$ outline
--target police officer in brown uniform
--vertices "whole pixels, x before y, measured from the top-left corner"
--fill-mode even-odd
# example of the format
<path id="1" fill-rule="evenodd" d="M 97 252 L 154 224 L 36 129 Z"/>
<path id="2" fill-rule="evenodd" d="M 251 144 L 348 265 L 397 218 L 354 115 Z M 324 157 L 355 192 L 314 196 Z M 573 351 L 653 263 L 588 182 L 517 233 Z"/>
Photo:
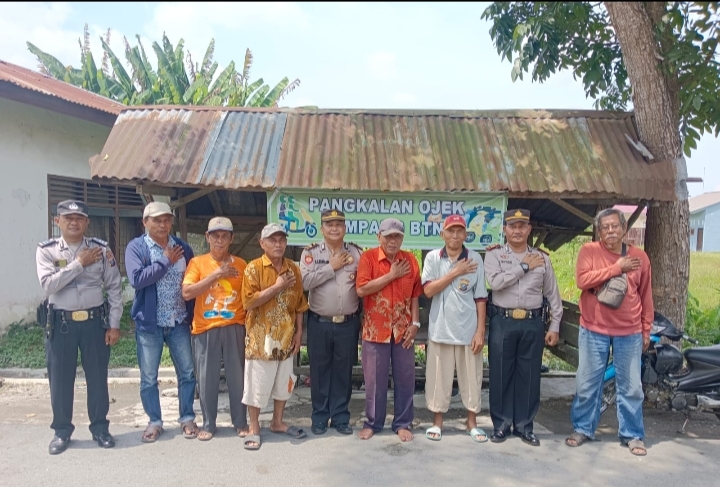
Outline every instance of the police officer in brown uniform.
<path id="1" fill-rule="evenodd" d="M 489 391 L 489 405 L 494 431 L 490 441 L 498 443 L 504 441 L 510 433 L 511 425 L 515 436 L 520 436 L 524 443 L 539 447 L 540 443 L 533 431 L 533 421 L 540 404 L 540 386 L 542 357 L 544 344 L 554 346 L 558 343 L 560 322 L 562 315 L 562 305 L 555 275 L 547 254 L 527 244 L 531 229 L 529 210 L 518 209 L 504 212 L 504 231 L 507 242 L 504 246 L 497 245 L 488 248 L 484 262 L 486 278 L 492 291 L 491 303 L 489 307 L 490 325 L 488 345 L 490 374 Z M 545 333 L 542 315 L 543 297 L 549 301 L 551 318 L 549 331 Z"/>
<path id="2" fill-rule="evenodd" d="M 41 287 L 48 299 L 46 334 L 46 356 L 53 414 L 52 428 L 56 434 L 49 446 L 49 454 L 61 454 L 67 447 L 74 429 L 72 422 L 75 378 L 79 348 L 87 386 L 87 405 L 92 437 L 102 448 L 112 448 L 115 442 L 108 429 L 109 398 L 107 381 L 110 349 L 120 338 L 120 318 L 122 313 L 121 278 L 115 259 L 106 242 L 96 238 L 86 238 L 84 234 L 89 224 L 87 205 L 80 201 L 68 200 L 58 204 L 54 222 L 60 228 L 61 237 L 40 242 L 36 254 L 37 272 Z M 107 293 L 109 307 L 105 305 L 103 290 Z"/>
<path id="3" fill-rule="evenodd" d="M 355 244 L 344 242 L 346 230 L 344 213 L 337 210 L 328 210 L 321 213 L 321 230 L 324 238 L 322 242 L 306 247 L 301 256 L 300 265 L 304 290 L 309 291 L 309 305 L 307 335 L 310 371 L 312 408 L 312 432 L 319 435 L 326 432 L 329 419 L 339 433 L 351 435 L 349 404 L 352 390 L 352 370 L 357 360 L 358 342 L 360 326 L 359 313 L 359 300 L 355 286 L 357 268 L 362 249 Z"/>

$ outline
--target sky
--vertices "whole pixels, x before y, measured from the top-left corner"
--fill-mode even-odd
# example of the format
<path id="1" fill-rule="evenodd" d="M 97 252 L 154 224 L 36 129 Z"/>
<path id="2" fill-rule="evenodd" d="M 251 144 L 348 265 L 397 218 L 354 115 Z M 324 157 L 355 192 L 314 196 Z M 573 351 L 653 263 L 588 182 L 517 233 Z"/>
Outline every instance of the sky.
<path id="1" fill-rule="evenodd" d="M 201 62 L 211 38 L 215 38 L 215 59 L 219 64 L 218 72 L 232 60 L 241 65 L 248 47 L 254 56 L 250 79 L 261 78 L 272 87 L 285 77 L 301 80 L 298 88 L 281 101 L 282 106 L 314 105 L 323 108 L 485 109 L 592 109 L 593 100 L 586 98 L 582 85 L 570 72 L 559 72 L 543 85 L 529 80 L 511 82 L 511 63 L 500 58 L 489 35 L 490 23 L 479 18 L 488 3 L 341 3 L 241 2 L 127 3 L 123 2 L 55 3 L 5 3 L 0 18 L 0 59 L 37 70 L 37 59 L 26 49 L 26 40 L 58 58 L 63 63 L 78 67 L 80 55 L 78 41 L 87 22 L 91 35 L 91 47 L 97 64 L 103 56 L 99 37 L 111 28 L 111 47 L 119 57 L 124 58 L 123 36 L 134 46 L 139 35 L 152 62 L 155 58 L 151 45 L 165 33 L 174 46 L 181 37 L 195 62 Z M 709 191 L 720 191 L 720 140 L 706 133 L 688 161 L 688 176 L 704 178 L 704 183 L 688 183 L 691 197 Z"/>

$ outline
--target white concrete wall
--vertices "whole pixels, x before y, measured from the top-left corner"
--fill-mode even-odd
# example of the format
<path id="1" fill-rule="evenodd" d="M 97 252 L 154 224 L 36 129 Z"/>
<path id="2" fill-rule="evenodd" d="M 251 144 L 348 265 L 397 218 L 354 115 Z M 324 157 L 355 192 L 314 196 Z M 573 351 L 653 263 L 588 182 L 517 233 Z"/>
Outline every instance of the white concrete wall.
<path id="1" fill-rule="evenodd" d="M 88 159 L 101 151 L 110 132 L 110 128 L 16 102 L 0 98 L 0 202 L 0 227 L 2 231 L 0 242 L 0 267 L 3 277 L 0 281 L 0 332 L 4 331 L 10 323 L 24 319 L 34 321 L 35 309 L 42 298 L 42 292 L 38 282 L 35 265 L 35 254 L 38 242 L 48 238 L 48 207 L 47 174 L 89 179 L 90 173 Z"/>
<path id="2" fill-rule="evenodd" d="M 720 252 L 720 204 L 716 204 L 705 209 L 705 221 L 703 247 L 703 252 Z"/>

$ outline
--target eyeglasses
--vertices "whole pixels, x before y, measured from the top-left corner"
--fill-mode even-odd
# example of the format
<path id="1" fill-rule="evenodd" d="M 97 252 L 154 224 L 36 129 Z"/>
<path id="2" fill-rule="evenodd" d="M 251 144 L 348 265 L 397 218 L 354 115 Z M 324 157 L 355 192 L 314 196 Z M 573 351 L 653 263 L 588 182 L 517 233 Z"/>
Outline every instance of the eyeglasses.
<path id="1" fill-rule="evenodd" d="M 619 224 L 612 224 L 610 225 L 604 225 L 600 227 L 600 229 L 602 232 L 606 232 L 610 230 L 611 229 L 615 231 L 616 231 L 622 228 L 623 227 Z"/>

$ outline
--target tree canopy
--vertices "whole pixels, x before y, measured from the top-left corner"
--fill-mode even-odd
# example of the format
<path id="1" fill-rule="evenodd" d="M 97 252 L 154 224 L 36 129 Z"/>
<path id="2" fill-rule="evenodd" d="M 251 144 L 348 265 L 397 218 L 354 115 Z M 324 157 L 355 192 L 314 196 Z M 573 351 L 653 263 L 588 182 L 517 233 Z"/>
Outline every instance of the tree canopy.
<path id="1" fill-rule="evenodd" d="M 251 51 L 247 48 L 241 70 L 237 70 L 235 62 L 231 61 L 221 72 L 217 74 L 218 64 L 214 59 L 215 40 L 211 40 L 201 63 L 194 63 L 190 53 L 185 54 L 183 38 L 174 47 L 164 33 L 161 46 L 158 42 L 153 42 L 152 47 L 156 57 L 156 70 L 150 63 L 139 35 L 135 37 L 138 44 L 132 47 L 124 37 L 126 65 L 122 63 L 110 47 L 110 28 L 101 40 L 103 57 L 99 68 L 90 49 L 90 37 L 86 23 L 83 40 L 78 41 L 80 45 L 80 67 L 66 66 L 56 58 L 27 41 L 28 49 L 37 57 L 40 71 L 52 77 L 93 92 L 127 105 L 191 105 L 257 107 L 275 107 L 281 99 L 300 84 L 298 78 L 292 82 L 286 77 L 272 88 L 260 78 L 251 82 L 250 75 L 253 59 Z"/>

